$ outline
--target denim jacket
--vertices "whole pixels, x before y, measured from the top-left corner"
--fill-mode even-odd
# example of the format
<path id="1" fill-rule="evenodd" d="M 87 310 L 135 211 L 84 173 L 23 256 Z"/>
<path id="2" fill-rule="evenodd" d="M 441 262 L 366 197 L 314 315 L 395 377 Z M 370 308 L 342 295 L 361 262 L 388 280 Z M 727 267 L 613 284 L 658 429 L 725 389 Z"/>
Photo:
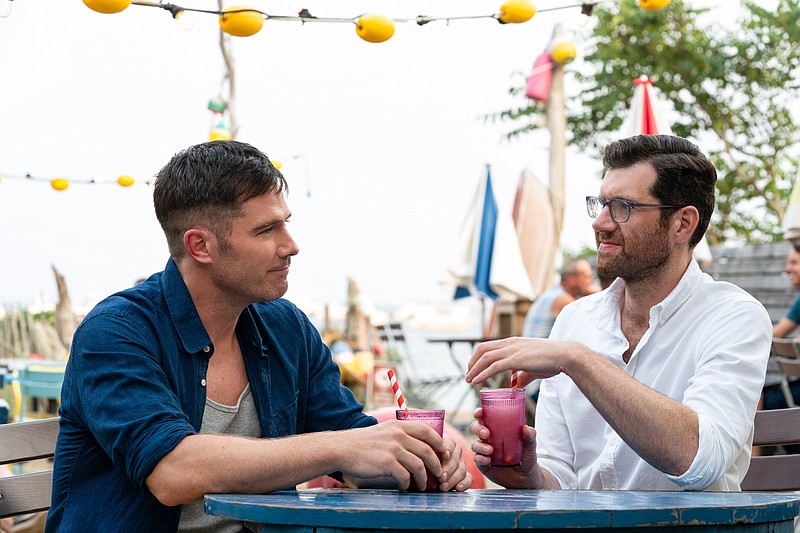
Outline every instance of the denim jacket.
<path id="1" fill-rule="evenodd" d="M 46 531 L 89 531 L 164 532 L 177 530 L 181 507 L 165 507 L 148 491 L 145 481 L 159 461 L 184 438 L 200 431 L 206 396 L 206 372 L 214 349 L 175 263 L 170 259 L 164 271 L 152 276 L 143 283 L 104 299 L 86 316 L 75 333 L 63 385 L 60 430 L 55 455 L 52 501 Z M 290 302 L 282 299 L 248 306 L 239 318 L 236 330 L 264 438 L 375 425 L 375 419 L 366 415 L 350 391 L 340 385 L 340 373 L 320 335 L 308 318 Z"/>

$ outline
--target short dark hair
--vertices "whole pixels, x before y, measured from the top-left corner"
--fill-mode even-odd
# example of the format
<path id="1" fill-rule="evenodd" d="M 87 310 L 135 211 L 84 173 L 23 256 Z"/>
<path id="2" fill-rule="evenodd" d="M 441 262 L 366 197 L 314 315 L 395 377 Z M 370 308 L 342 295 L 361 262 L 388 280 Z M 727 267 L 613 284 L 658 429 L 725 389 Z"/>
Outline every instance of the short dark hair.
<path id="1" fill-rule="evenodd" d="M 690 240 L 689 246 L 692 248 L 700 242 L 710 222 L 715 203 L 715 185 L 717 174 L 715 167 L 697 146 L 685 139 L 669 135 L 640 135 L 612 142 L 607 145 L 604 152 L 603 163 L 606 170 L 625 168 L 641 163 L 650 163 L 656 171 L 657 176 L 650 192 L 663 204 L 677 206 L 694 206 L 699 211 L 699 223 Z M 667 218 L 673 211 L 664 210 L 661 218 Z"/>
<path id="2" fill-rule="evenodd" d="M 249 199 L 269 193 L 288 193 L 288 185 L 282 174 L 273 165 L 266 154 L 246 143 L 234 141 L 213 141 L 192 146 L 176 154 L 156 175 L 153 197 L 156 216 L 164 231 L 171 256 L 175 259 L 184 256 L 183 234 L 194 225 L 202 225 L 214 233 L 223 248 L 228 246 L 233 219 L 241 215 L 241 204 Z"/>

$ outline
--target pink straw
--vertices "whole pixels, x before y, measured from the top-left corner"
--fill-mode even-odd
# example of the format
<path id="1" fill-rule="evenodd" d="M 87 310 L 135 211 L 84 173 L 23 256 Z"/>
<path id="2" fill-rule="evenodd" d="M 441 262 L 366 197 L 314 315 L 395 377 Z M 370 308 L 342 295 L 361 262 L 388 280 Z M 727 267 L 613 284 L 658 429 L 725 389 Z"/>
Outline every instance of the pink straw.
<path id="1" fill-rule="evenodd" d="M 516 370 L 512 370 L 510 384 L 512 391 L 517 391 L 518 377 L 519 372 Z"/>
<path id="2" fill-rule="evenodd" d="M 406 410 L 408 409 L 396 378 L 394 371 L 390 368 L 387 372 L 393 392 L 394 392 L 396 400 L 400 409 Z"/>

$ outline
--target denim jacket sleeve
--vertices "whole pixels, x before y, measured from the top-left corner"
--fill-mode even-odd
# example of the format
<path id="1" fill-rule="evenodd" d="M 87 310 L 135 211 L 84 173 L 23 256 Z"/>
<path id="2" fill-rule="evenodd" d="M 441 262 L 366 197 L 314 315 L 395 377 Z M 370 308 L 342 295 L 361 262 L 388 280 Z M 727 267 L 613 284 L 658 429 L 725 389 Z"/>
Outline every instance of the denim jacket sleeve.
<path id="1" fill-rule="evenodd" d="M 180 369 L 180 361 L 164 364 L 164 358 L 180 357 L 177 347 L 165 355 L 158 340 L 161 336 L 154 320 L 128 304 L 99 310 L 87 317 L 76 332 L 65 378 L 65 402 L 61 409 L 64 416 L 87 429 L 116 467 L 123 469 L 134 484 L 141 488 L 160 459 L 172 450 L 181 440 L 196 432 L 183 410 L 178 396 L 176 375 L 169 375 L 168 369 Z"/>

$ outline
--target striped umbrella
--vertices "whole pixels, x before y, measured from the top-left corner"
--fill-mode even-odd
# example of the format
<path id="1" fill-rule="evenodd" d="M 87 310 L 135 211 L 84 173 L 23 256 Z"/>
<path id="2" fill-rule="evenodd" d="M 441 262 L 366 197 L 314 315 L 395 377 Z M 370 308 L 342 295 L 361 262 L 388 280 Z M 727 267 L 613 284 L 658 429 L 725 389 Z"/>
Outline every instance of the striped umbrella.
<path id="1" fill-rule="evenodd" d="M 521 298 L 531 299 L 533 295 L 530 280 L 524 266 L 516 233 L 510 214 L 499 209 L 493 191 L 490 169 L 487 164 L 486 174 L 481 180 L 475 194 L 462 229 L 454 260 L 447 269 L 447 282 L 455 288 L 454 299 L 475 295 L 495 300 L 515 301 Z"/>

